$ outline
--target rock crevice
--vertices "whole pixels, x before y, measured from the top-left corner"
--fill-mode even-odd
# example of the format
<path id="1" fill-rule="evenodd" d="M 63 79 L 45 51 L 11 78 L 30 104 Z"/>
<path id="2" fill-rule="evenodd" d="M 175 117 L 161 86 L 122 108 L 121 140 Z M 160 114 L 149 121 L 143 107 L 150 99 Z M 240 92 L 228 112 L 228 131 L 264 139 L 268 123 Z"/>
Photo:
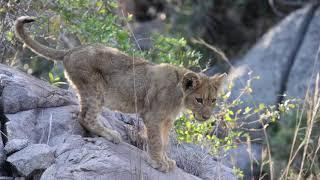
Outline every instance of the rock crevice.
<path id="1" fill-rule="evenodd" d="M 3 102 L 3 98 L 2 94 L 4 87 L 1 81 L 0 83 L 0 135 L 1 133 L 0 138 L 0 176 L 6 176 L 11 177 L 13 174 L 13 168 L 10 164 L 5 161 L 7 157 L 5 152 L 4 147 L 6 144 L 8 140 L 7 135 L 6 123 L 8 122 L 8 118 L 5 116 L 4 111 Z"/>

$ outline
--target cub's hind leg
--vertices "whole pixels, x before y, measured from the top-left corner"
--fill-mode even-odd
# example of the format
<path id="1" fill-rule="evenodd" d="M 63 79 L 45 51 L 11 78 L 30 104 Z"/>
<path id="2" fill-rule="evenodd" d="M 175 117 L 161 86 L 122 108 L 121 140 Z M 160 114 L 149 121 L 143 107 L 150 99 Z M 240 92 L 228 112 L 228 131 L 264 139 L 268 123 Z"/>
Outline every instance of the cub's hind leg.
<path id="1" fill-rule="evenodd" d="M 121 141 L 121 137 L 119 133 L 115 131 L 104 126 L 102 122 L 98 119 L 98 116 L 102 109 L 104 98 L 102 79 L 97 78 L 93 78 L 93 80 L 90 84 L 86 84 L 86 87 L 79 87 L 80 100 L 81 106 L 79 120 L 82 126 L 83 126 L 89 131 L 92 133 L 96 134 L 105 138 L 115 143 L 120 143 Z M 84 95 L 86 95 L 86 97 L 80 97 Z"/>

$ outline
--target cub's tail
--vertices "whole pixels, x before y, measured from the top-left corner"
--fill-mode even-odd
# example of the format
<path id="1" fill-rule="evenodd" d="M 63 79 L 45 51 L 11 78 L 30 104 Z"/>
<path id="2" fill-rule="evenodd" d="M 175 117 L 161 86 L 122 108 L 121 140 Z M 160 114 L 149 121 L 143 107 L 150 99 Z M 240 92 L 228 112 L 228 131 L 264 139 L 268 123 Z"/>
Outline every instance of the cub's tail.
<path id="1" fill-rule="evenodd" d="M 15 33 L 19 39 L 21 39 L 26 45 L 28 47 L 34 52 L 46 58 L 53 60 L 58 60 L 62 61 L 67 52 L 66 50 L 58 50 L 42 45 L 30 37 L 24 30 L 24 24 L 36 21 L 34 17 L 24 16 L 22 16 L 17 19 L 15 23 Z"/>

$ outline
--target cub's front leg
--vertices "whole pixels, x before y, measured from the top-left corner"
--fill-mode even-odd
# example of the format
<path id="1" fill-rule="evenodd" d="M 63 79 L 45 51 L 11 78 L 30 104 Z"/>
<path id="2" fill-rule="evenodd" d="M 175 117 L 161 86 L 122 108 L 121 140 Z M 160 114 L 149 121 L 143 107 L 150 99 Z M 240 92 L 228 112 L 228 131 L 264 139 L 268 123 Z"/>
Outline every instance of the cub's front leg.
<path id="1" fill-rule="evenodd" d="M 168 123 L 167 121 L 163 119 L 158 119 L 154 117 L 156 116 L 150 117 L 148 115 L 144 117 L 144 121 L 147 129 L 147 133 L 148 139 L 147 139 L 149 158 L 149 162 L 152 167 L 158 170 L 163 172 L 167 172 L 175 167 L 175 162 L 167 157 L 166 153 L 166 149 L 168 141 L 168 131 L 170 131 L 165 128 L 169 128 L 172 126 L 168 126 L 167 127 Z"/>
<path id="2" fill-rule="evenodd" d="M 176 167 L 176 163 L 175 160 L 170 159 L 167 154 L 168 145 L 170 140 L 169 139 L 170 131 L 172 127 L 173 121 L 174 120 L 168 119 L 167 119 L 161 122 L 161 131 L 163 146 L 163 155 L 165 159 L 168 162 L 170 171 Z"/>

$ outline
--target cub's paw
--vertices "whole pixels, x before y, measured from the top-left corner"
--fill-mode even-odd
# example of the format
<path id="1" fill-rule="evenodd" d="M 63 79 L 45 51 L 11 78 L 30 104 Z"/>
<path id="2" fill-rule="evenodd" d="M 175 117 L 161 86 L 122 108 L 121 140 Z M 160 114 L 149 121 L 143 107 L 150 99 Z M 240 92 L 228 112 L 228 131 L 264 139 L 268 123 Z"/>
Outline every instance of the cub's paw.
<path id="1" fill-rule="evenodd" d="M 157 171 L 165 172 L 169 172 L 170 168 L 168 162 L 164 160 L 158 161 L 154 161 L 156 160 L 149 159 L 149 162 L 147 163 L 151 164 L 149 165 L 155 169 L 159 170 Z"/>
<path id="2" fill-rule="evenodd" d="M 172 159 L 169 158 L 165 152 L 164 156 L 164 160 L 167 161 L 167 162 L 169 166 L 169 170 L 171 170 L 175 169 L 176 165 L 176 161 Z"/>
<path id="3" fill-rule="evenodd" d="M 116 144 L 120 144 L 118 143 L 122 142 L 122 140 L 121 136 L 117 131 L 111 130 L 106 130 L 102 135 L 103 137 L 112 142 Z"/>
<path id="4" fill-rule="evenodd" d="M 121 142 L 122 142 L 122 140 L 121 136 L 118 132 L 114 131 L 114 134 L 112 136 L 112 141 L 113 143 L 118 144 Z"/>
<path id="5" fill-rule="evenodd" d="M 172 170 L 176 168 L 176 161 L 172 159 L 168 158 L 167 161 L 167 162 L 169 166 L 169 170 Z"/>

